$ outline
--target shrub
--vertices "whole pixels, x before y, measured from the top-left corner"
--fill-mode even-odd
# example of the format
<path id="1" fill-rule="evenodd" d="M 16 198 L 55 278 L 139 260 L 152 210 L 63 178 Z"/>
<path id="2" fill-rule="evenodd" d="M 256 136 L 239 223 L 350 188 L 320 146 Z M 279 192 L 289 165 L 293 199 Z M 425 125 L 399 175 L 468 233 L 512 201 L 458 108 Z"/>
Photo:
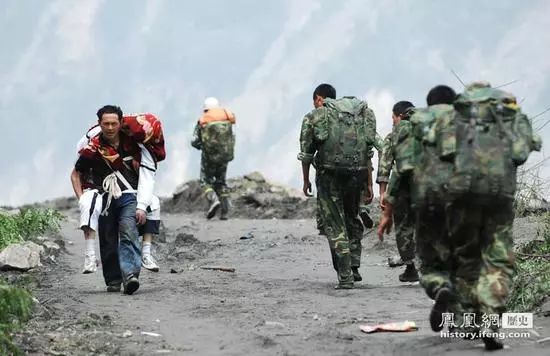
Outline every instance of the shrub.
<path id="1" fill-rule="evenodd" d="M 546 296 L 550 295 L 550 213 L 546 213 L 542 218 L 542 223 L 537 234 L 537 239 L 531 241 L 520 246 L 516 254 L 517 264 L 517 273 L 514 279 L 511 296 L 508 302 L 508 310 L 516 312 L 532 312 L 543 303 Z"/>
<path id="2" fill-rule="evenodd" d="M 34 238 L 40 235 L 50 233 L 54 233 L 59 232 L 60 224 L 64 217 L 61 213 L 53 209 L 25 208 L 18 213 L 13 215 L 4 214 L 0 213 L 0 251 L 10 244 Z"/>

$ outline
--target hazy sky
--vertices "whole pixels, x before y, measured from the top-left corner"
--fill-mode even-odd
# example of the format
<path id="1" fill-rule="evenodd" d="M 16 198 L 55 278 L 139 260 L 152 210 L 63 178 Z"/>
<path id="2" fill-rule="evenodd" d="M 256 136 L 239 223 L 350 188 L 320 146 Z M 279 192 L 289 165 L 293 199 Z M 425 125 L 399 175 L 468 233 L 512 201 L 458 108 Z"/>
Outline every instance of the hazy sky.
<path id="1" fill-rule="evenodd" d="M 427 91 L 436 84 L 448 84 L 460 90 L 461 86 L 450 72 L 451 67 L 466 81 L 485 79 L 496 85 L 520 79 L 506 88 L 523 100 L 524 111 L 533 116 L 550 105 L 550 32 L 548 28 L 550 1 L 414 1 L 244 0 L 222 1 L 131 0 L 121 1 L 83 0 L 0 0 L 0 39 L 3 47 L 0 53 L 0 126 L 2 134 L 0 164 L 0 205 L 14 205 L 72 194 L 69 176 L 75 157 L 75 143 L 94 122 L 96 109 L 105 104 L 118 104 L 126 112 L 148 111 L 158 114 L 163 122 L 167 141 L 168 159 L 160 164 L 157 193 L 168 196 L 181 181 L 198 177 L 200 154 L 189 145 L 192 128 L 200 113 L 202 101 L 207 96 L 215 96 L 238 115 L 236 160 L 228 168 L 231 176 L 258 170 L 274 181 L 300 187 L 300 166 L 297 160 L 299 128 L 303 115 L 312 108 L 312 89 L 321 82 L 333 83 L 340 95 L 356 95 L 366 99 L 377 115 L 379 132 L 386 135 L 391 125 L 390 109 L 395 101 L 408 99 L 418 106 L 424 105 Z M 549 124 L 541 133 L 548 150 L 550 139 Z M 542 153 L 531 155 L 530 164 L 541 161 Z M 550 119 L 549 113 L 540 118 L 535 128 Z"/>

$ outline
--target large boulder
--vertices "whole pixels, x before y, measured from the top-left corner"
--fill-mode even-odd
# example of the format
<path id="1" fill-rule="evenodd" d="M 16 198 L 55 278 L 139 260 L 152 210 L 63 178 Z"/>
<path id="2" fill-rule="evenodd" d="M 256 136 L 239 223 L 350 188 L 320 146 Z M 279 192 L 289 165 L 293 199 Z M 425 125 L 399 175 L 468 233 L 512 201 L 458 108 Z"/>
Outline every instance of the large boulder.
<path id="1" fill-rule="evenodd" d="M 229 216 L 234 217 L 258 219 L 291 219 L 310 218 L 315 216 L 316 203 L 314 199 L 306 199 L 301 191 L 288 187 L 270 182 L 259 172 L 253 172 L 243 176 L 231 178 L 227 180 L 230 204 L 231 204 Z M 204 213 L 208 205 L 198 180 L 194 180 L 182 184 L 177 187 L 171 199 L 163 200 L 163 211 L 170 213 Z"/>
<path id="2" fill-rule="evenodd" d="M 266 180 L 260 172 L 255 171 L 244 176 L 245 179 L 258 183 L 265 183 L 266 181 Z"/>
<path id="3" fill-rule="evenodd" d="M 40 258 L 44 251 L 43 247 L 31 241 L 10 245 L 0 252 L 0 270 L 19 270 L 24 271 L 41 266 Z"/>

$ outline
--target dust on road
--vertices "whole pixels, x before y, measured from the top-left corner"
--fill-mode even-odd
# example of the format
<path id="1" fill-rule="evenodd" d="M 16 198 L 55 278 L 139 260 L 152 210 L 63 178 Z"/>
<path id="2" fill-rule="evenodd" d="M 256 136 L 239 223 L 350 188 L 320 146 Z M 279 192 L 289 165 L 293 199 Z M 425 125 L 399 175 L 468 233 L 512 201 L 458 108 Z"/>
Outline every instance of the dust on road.
<path id="1" fill-rule="evenodd" d="M 29 354 L 77 355 L 92 354 L 148 355 L 157 354 L 184 355 L 348 355 L 478 355 L 484 352 L 480 341 L 446 340 L 430 330 L 427 317 L 432 304 L 418 284 L 404 284 L 397 281 L 401 268 L 390 269 L 386 265 L 387 258 L 395 253 L 393 237 L 386 242 L 386 248 L 375 248 L 376 237 L 372 231 L 365 235 L 361 271 L 364 280 L 353 290 L 333 290 L 336 279 L 325 238 L 317 235 L 313 219 L 293 220 L 261 220 L 241 219 L 205 222 L 201 216 L 189 214 L 173 214 L 163 217 L 165 228 L 156 249 L 162 270 L 157 274 L 142 270 L 140 290 L 132 296 L 106 292 L 100 270 L 92 275 L 80 275 L 84 245 L 81 231 L 75 229 L 76 217 L 72 215 L 62 228 L 67 250 L 58 261 L 40 274 L 40 282 L 35 294 L 40 303 L 37 315 L 18 339 Z M 512 347 L 501 354 L 546 355 L 545 344 L 535 341 L 549 335 L 550 320 L 541 317 L 535 319 L 536 330 L 529 339 L 506 340 Z M 414 320 L 420 328 L 416 332 L 367 334 L 359 332 L 359 324 Z M 204 265 L 236 268 L 234 273 L 200 269 Z"/>

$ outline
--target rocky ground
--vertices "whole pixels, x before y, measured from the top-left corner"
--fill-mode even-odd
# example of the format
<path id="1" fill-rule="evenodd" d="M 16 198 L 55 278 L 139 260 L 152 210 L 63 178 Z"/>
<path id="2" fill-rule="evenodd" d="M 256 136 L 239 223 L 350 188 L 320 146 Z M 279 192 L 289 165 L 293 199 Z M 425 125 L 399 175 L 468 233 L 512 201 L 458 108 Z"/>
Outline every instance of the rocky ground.
<path id="1" fill-rule="evenodd" d="M 315 355 L 478 355 L 484 352 L 480 342 L 444 339 L 429 329 L 427 317 L 432 304 L 418 284 L 404 284 L 397 281 L 401 268 L 387 268 L 387 258 L 395 254 L 395 240 L 391 236 L 380 246 L 372 230 L 365 233 L 361 272 L 365 279 L 354 290 L 340 291 L 333 289 L 336 279 L 325 238 L 317 235 L 312 217 L 289 219 L 258 219 L 268 206 L 276 210 L 283 206 L 266 199 L 264 205 L 249 208 L 255 215 L 246 218 L 234 211 L 233 219 L 205 221 L 201 213 L 185 211 L 177 202 L 177 193 L 167 214 L 163 214 L 164 226 L 154 249 L 162 267 L 159 273 L 142 271 L 140 290 L 133 296 L 106 292 L 100 272 L 89 275 L 81 275 L 84 245 L 81 231 L 76 230 L 77 222 L 74 207 L 65 211 L 68 216 L 61 233 L 65 242 L 65 251 L 31 275 L 35 284 L 36 314 L 16 340 L 29 355 L 83 355 L 87 354 L 122 355 L 170 354 L 175 355 Z M 535 317 L 535 326 L 529 338 L 505 340 L 510 347 L 501 354 L 548 355 L 550 319 L 540 314 Z M 419 329 L 413 332 L 365 334 L 359 330 L 359 325 L 406 320 L 415 321 Z M 516 223 L 515 236 L 520 240 L 532 239 L 537 226 L 532 218 L 522 218 Z M 299 199 L 301 208 L 315 204 L 289 194 L 283 199 Z M 234 272 L 203 269 L 212 266 L 232 268 Z M 10 279 L 27 278 L 17 272 Z"/>

